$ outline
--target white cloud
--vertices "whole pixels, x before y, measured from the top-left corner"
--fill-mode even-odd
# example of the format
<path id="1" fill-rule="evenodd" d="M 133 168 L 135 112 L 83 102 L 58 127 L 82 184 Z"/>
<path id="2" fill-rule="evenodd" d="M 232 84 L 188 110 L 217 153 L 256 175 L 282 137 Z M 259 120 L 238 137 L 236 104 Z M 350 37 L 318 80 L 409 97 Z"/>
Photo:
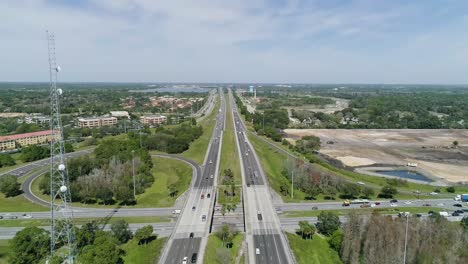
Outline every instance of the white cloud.
<path id="1" fill-rule="evenodd" d="M 307 5 L 295 0 L 286 1 L 285 6 L 272 6 L 269 1 L 255 0 L 221 1 L 208 0 L 186 1 L 178 0 L 164 1 L 142 0 L 91 0 L 88 6 L 78 6 L 53 5 L 46 1 L 12 1 L 0 2 L 0 34 L 5 37 L 0 43 L 3 52 L 0 68 L 0 81 L 15 80 L 47 80 L 47 66 L 45 34 L 46 27 L 55 32 L 57 37 L 57 56 L 64 69 L 61 78 L 66 81 L 184 81 L 321 82 L 468 82 L 468 76 L 457 69 L 467 66 L 466 35 L 461 36 L 462 29 L 468 22 L 462 18 L 458 29 L 446 30 L 452 24 L 442 25 L 439 30 L 422 29 L 418 32 L 406 32 L 406 27 L 398 24 L 409 19 L 418 9 L 413 6 L 392 6 L 372 9 L 372 2 L 358 1 L 354 4 L 324 8 L 317 2 Z M 424 56 L 423 62 L 416 56 Z"/>

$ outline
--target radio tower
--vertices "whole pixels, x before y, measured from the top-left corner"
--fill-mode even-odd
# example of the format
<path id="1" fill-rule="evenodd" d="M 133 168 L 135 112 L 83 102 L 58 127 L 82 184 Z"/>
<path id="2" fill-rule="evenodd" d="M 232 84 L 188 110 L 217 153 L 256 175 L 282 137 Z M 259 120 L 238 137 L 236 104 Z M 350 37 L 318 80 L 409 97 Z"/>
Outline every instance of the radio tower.
<path id="1" fill-rule="evenodd" d="M 57 88 L 57 75 L 61 68 L 56 64 L 55 49 L 55 36 L 47 31 L 48 49 L 50 80 L 51 117 L 50 126 L 53 134 L 51 142 L 50 175 L 50 181 L 51 201 L 50 205 L 51 213 L 51 242 L 50 246 L 51 256 L 53 256 L 56 250 L 61 247 L 66 248 L 66 254 L 64 263 L 73 264 L 75 256 L 75 239 L 72 221 L 73 215 L 70 207 L 71 201 L 71 197 L 67 172 L 65 157 L 63 132 L 62 128 L 59 103 L 59 98 L 63 92 L 61 88 Z"/>

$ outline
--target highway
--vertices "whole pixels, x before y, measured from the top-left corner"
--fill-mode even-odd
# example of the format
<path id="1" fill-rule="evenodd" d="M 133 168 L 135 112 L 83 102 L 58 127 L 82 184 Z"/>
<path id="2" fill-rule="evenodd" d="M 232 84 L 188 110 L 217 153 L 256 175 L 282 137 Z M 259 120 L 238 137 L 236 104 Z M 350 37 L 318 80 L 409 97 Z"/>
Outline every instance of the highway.
<path id="1" fill-rule="evenodd" d="M 221 88 L 219 89 L 220 109 L 216 117 L 216 122 L 206 155 L 201 176 L 192 179 L 193 183 L 188 197 L 175 226 L 174 230 L 164 249 L 159 262 L 162 263 L 181 263 L 184 257 L 191 258 L 194 253 L 197 253 L 199 260 L 203 259 L 204 251 L 207 241 L 207 237 L 212 219 L 215 196 L 214 187 L 216 185 L 221 148 L 223 131 L 225 126 L 225 103 Z M 190 236 L 193 232 L 193 237 Z"/>
<path id="2" fill-rule="evenodd" d="M 239 115 L 231 90 L 229 90 L 229 97 L 235 130 L 237 145 L 241 162 L 241 167 L 243 182 L 244 205 L 246 228 L 246 238 L 248 246 L 248 255 L 250 263 L 273 264 L 294 263 L 294 259 L 290 251 L 289 245 L 282 232 L 279 219 L 273 204 L 268 184 L 262 168 L 255 152 L 247 137 L 245 125 Z"/>

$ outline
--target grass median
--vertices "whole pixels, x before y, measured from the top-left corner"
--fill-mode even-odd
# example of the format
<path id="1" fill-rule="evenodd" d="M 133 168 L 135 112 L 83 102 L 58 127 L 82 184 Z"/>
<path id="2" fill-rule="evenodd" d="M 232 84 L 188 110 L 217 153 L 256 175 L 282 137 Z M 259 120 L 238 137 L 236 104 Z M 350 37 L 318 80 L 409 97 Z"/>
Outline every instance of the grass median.
<path id="1" fill-rule="evenodd" d="M 124 263 L 129 264 L 153 263 L 157 263 L 157 261 L 168 238 L 159 238 L 154 240 L 147 244 L 143 245 L 138 245 L 138 241 L 136 239 L 132 239 L 122 246 L 122 248 L 126 253 L 124 257 L 123 256 Z"/>
<path id="2" fill-rule="evenodd" d="M 145 223 L 163 223 L 171 221 L 171 217 L 167 216 L 141 216 L 137 217 L 122 217 L 100 218 L 74 218 L 72 222 L 76 225 L 82 225 L 90 222 L 95 221 L 101 224 L 110 224 L 114 223 L 119 220 L 125 220 L 128 224 Z M 45 226 L 50 226 L 50 219 L 26 219 L 20 218 L 13 220 L 0 220 L 0 227 L 22 227 Z"/>
<path id="3" fill-rule="evenodd" d="M 299 236 L 295 234 L 287 233 L 287 237 L 298 264 L 333 264 L 342 263 L 339 256 L 337 252 L 330 248 L 328 243 L 326 239 L 316 234 L 312 236 L 312 239 L 303 239 Z"/>
<path id="4" fill-rule="evenodd" d="M 206 246 L 204 258 L 202 263 L 213 264 L 222 263 L 221 259 L 226 260 L 219 255 L 224 254 L 219 252 L 224 248 L 227 250 L 229 257 L 226 257 L 231 260 L 222 264 L 234 263 L 239 252 L 242 242 L 244 239 L 244 234 L 238 233 L 233 240 L 233 245 L 230 249 L 223 246 L 223 241 L 213 234 L 209 236 L 208 241 Z"/>
<path id="5" fill-rule="evenodd" d="M 420 213 L 428 213 L 429 211 L 438 212 L 444 211 L 443 209 L 436 207 L 389 207 L 387 208 L 361 208 L 345 209 L 323 210 L 317 210 L 295 211 L 291 211 L 285 212 L 281 215 L 289 218 L 306 217 L 317 217 L 321 212 L 325 211 L 329 212 L 333 212 L 341 216 L 346 216 L 352 211 L 357 212 L 360 214 L 371 214 L 374 210 L 382 214 L 397 214 L 400 212 L 409 212 L 413 214 Z"/>

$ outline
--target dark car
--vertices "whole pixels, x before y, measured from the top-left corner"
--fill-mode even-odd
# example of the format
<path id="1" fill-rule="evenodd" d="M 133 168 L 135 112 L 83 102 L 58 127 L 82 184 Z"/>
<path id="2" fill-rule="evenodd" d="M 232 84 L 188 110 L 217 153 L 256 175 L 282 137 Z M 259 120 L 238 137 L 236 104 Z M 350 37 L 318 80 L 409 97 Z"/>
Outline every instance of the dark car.
<path id="1" fill-rule="evenodd" d="M 464 214 L 464 211 L 462 210 L 457 210 L 453 211 L 456 212 L 460 214 Z"/>
<path id="2" fill-rule="evenodd" d="M 456 203 L 458 204 L 453 204 L 453 206 L 458 207 L 462 207 L 462 204 Z"/>
<path id="3" fill-rule="evenodd" d="M 421 215 L 423 214 L 418 213 L 417 215 L 416 213 L 416 217 L 418 217 L 418 218 L 423 216 Z"/>
<path id="4" fill-rule="evenodd" d="M 313 210 L 318 210 L 318 207 L 317 206 L 313 206 L 312 209 Z"/>
<path id="5" fill-rule="evenodd" d="M 392 203 L 398 203 L 398 200 L 394 199 L 393 199 L 389 202 Z"/>
<path id="6" fill-rule="evenodd" d="M 191 263 L 196 263 L 197 259 L 197 253 L 193 253 L 191 260 Z"/>
<path id="7" fill-rule="evenodd" d="M 452 216 L 460 216 L 460 214 L 456 212 L 454 212 L 453 211 Z"/>
<path id="8" fill-rule="evenodd" d="M 210 193 L 208 193 L 207 196 L 207 198 L 210 198 Z"/>
<path id="9" fill-rule="evenodd" d="M 192 211 L 195 211 L 196 207 L 194 205 L 192 208 Z"/>
<path id="10" fill-rule="evenodd" d="M 422 205 L 428 207 L 432 205 L 428 203 L 424 203 L 426 204 L 424 204 Z"/>
<path id="11" fill-rule="evenodd" d="M 194 237 L 194 233 L 192 231 L 189 236 L 189 238 L 193 238 Z"/>

